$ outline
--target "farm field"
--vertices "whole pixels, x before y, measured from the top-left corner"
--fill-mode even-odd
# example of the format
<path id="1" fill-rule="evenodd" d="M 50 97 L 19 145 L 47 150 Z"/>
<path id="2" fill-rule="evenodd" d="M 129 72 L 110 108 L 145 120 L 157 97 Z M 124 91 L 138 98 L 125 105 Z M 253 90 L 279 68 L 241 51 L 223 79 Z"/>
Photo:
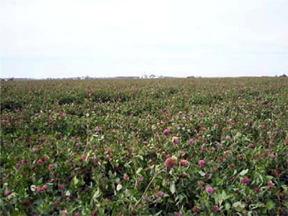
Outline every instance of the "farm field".
<path id="1" fill-rule="evenodd" d="M 288 215 L 288 78 L 216 78 L 214 79 L 150 79 L 128 80 L 66 80 L 1 82 L 1 188 L 0 215 L 146 215 Z"/>

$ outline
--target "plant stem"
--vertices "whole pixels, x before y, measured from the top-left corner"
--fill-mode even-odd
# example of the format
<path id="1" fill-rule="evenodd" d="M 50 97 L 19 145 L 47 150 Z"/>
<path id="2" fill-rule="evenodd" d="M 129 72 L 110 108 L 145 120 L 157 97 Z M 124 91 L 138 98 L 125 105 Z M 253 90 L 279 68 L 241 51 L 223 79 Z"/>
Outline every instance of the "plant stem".
<path id="1" fill-rule="evenodd" d="M 139 200 L 137 201 L 132 210 L 134 210 L 137 206 L 142 200 L 147 192 L 149 188 L 159 173 L 163 172 L 161 171 L 157 172 L 156 170 L 155 173 L 153 177 L 147 186 L 144 192 Z"/>

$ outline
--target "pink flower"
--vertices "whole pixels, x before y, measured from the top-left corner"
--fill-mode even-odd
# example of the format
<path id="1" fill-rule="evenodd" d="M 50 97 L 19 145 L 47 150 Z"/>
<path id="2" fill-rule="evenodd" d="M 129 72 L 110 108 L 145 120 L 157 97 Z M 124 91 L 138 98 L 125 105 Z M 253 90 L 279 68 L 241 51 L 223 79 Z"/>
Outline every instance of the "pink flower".
<path id="1" fill-rule="evenodd" d="M 179 138 L 177 137 L 173 137 L 172 141 L 174 142 L 172 143 L 178 144 L 179 142 Z"/>
<path id="2" fill-rule="evenodd" d="M 182 215 L 178 212 L 174 213 L 174 216 L 180 216 Z"/>
<path id="3" fill-rule="evenodd" d="M 72 141 L 76 141 L 78 139 L 76 137 L 72 137 L 71 139 Z"/>
<path id="4" fill-rule="evenodd" d="M 23 164 L 25 164 L 29 162 L 25 159 L 22 159 L 21 162 Z"/>
<path id="5" fill-rule="evenodd" d="M 192 139 L 191 140 L 190 138 L 189 143 L 191 146 L 194 142 L 194 140 Z"/>
<path id="6" fill-rule="evenodd" d="M 241 182 L 246 185 L 249 183 L 249 179 L 247 178 L 242 178 Z"/>
<path id="7" fill-rule="evenodd" d="M 217 150 L 213 147 L 211 149 L 211 151 L 215 152 L 213 151 Z"/>
<path id="8" fill-rule="evenodd" d="M 67 210 L 62 210 L 61 214 L 62 212 L 62 216 L 67 216 L 68 213 Z"/>
<path id="9" fill-rule="evenodd" d="M 218 206 L 214 206 L 213 209 L 214 212 L 218 212 L 220 209 Z"/>
<path id="10" fill-rule="evenodd" d="M 49 168 L 50 170 L 54 168 L 54 165 L 53 164 L 49 164 L 48 166 L 48 170 Z"/>
<path id="11" fill-rule="evenodd" d="M 18 163 L 15 165 L 16 169 L 19 169 L 20 168 L 20 164 Z"/>
<path id="12" fill-rule="evenodd" d="M 218 142 L 215 144 L 219 147 L 221 147 L 221 143 L 219 142 Z"/>
<path id="13" fill-rule="evenodd" d="M 182 115 L 182 111 L 180 111 L 179 110 L 178 115 Z"/>
<path id="14" fill-rule="evenodd" d="M 274 159 L 275 157 L 276 156 L 272 153 L 271 155 L 270 153 L 270 158 Z"/>
<path id="15" fill-rule="evenodd" d="M 180 163 L 181 166 L 185 166 L 187 162 L 186 160 L 181 160 Z"/>
<path id="16" fill-rule="evenodd" d="M 143 182 L 144 180 L 144 178 L 143 177 L 139 177 L 138 180 L 139 182 Z"/>
<path id="17" fill-rule="evenodd" d="M 226 138 L 227 141 L 230 141 L 231 139 L 230 135 L 229 137 L 228 135 Z"/>
<path id="18" fill-rule="evenodd" d="M 214 128 L 218 128 L 220 126 L 218 124 L 214 124 Z"/>
<path id="19" fill-rule="evenodd" d="M 198 164 L 200 168 L 204 166 L 205 164 L 205 160 L 200 160 L 198 163 Z"/>
<path id="20" fill-rule="evenodd" d="M 110 148 L 103 153 L 106 155 L 112 152 L 112 149 Z"/>
<path id="21" fill-rule="evenodd" d="M 273 186 L 273 183 L 272 182 L 268 182 L 267 185 L 269 188 Z"/>
<path id="22" fill-rule="evenodd" d="M 207 187 L 206 190 L 207 193 L 211 195 L 212 193 L 213 195 L 214 191 L 213 187 Z"/>
<path id="23" fill-rule="evenodd" d="M 12 192 L 8 190 L 6 191 L 5 192 L 5 196 L 9 196 Z"/>
<path id="24" fill-rule="evenodd" d="M 79 216 L 80 214 L 81 213 L 77 212 L 73 215 L 75 216 Z"/>
<path id="25" fill-rule="evenodd" d="M 185 156 L 185 152 L 181 150 L 180 152 L 180 156 L 183 157 Z"/>
<path id="26" fill-rule="evenodd" d="M 95 132 L 98 132 L 99 131 L 99 127 L 97 125 L 94 129 Z"/>
<path id="27" fill-rule="evenodd" d="M 171 167 L 175 166 L 175 161 L 170 157 L 168 157 L 165 162 L 166 167 Z"/>
<path id="28" fill-rule="evenodd" d="M 41 191 L 45 191 L 49 188 L 48 187 L 47 185 L 43 185 L 41 189 Z"/>
<path id="29" fill-rule="evenodd" d="M 81 158 L 82 162 L 83 161 L 86 159 L 87 155 L 82 155 Z"/>
<path id="30" fill-rule="evenodd" d="M 160 191 L 157 193 L 158 198 L 159 197 L 160 197 L 164 196 L 164 192 Z"/>
<path id="31" fill-rule="evenodd" d="M 78 142 L 75 144 L 78 149 L 80 147 L 80 143 Z"/>
<path id="32" fill-rule="evenodd" d="M 123 177 L 125 179 L 123 180 L 128 180 L 129 178 L 129 176 L 125 173 Z"/>
<path id="33" fill-rule="evenodd" d="M 168 131 L 166 128 L 163 132 L 163 135 L 167 136 L 169 132 Z"/>
<path id="34" fill-rule="evenodd" d="M 254 189 L 255 193 L 259 193 L 260 191 L 261 190 L 257 187 Z"/>
<path id="35" fill-rule="evenodd" d="M 58 190 L 63 190 L 65 186 L 62 184 L 60 185 L 58 185 Z"/>
<path id="36" fill-rule="evenodd" d="M 38 159 L 37 161 L 37 165 L 38 163 L 39 165 L 43 163 L 42 159 Z"/>
<path id="37" fill-rule="evenodd" d="M 40 188 L 39 186 L 35 188 L 35 192 L 37 192 L 37 193 L 41 191 L 41 186 Z"/>

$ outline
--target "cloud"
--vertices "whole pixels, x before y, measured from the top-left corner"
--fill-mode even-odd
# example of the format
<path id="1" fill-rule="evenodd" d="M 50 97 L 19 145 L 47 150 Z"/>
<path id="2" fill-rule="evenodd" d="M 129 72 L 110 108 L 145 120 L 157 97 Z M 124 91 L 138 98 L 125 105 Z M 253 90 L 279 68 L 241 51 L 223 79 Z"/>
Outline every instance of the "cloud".
<path id="1" fill-rule="evenodd" d="M 283 73 L 288 70 L 286 60 L 288 56 L 288 2 L 283 0 L 257 0 L 251 1 L 245 0 L 231 1 L 227 0 L 217 1 L 206 0 L 200 1 L 182 0 L 178 1 L 166 0 L 81 0 L 2 0 L 0 10 L 0 34 L 2 71 L 1 76 L 47 77 L 47 75 L 61 77 L 82 74 L 82 71 L 92 76 L 140 75 L 144 71 L 155 73 L 184 76 L 196 74 L 206 76 L 240 76 L 248 71 L 252 75 Z"/>

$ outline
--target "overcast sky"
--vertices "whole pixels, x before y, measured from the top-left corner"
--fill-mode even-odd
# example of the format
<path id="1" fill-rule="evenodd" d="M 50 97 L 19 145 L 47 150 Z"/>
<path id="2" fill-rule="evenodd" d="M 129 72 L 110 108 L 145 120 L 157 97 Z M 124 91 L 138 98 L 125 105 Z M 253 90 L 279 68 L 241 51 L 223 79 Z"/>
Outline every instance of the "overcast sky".
<path id="1" fill-rule="evenodd" d="M 288 0 L 282 0 L 182 0 L 0 0 L 0 21 L 1 77 L 29 77 L 33 78 L 90 76 L 95 77 L 128 76 L 141 76 L 144 71 L 148 74 L 183 77 L 192 75 L 206 77 L 247 76 L 273 76 L 288 73 Z"/>

